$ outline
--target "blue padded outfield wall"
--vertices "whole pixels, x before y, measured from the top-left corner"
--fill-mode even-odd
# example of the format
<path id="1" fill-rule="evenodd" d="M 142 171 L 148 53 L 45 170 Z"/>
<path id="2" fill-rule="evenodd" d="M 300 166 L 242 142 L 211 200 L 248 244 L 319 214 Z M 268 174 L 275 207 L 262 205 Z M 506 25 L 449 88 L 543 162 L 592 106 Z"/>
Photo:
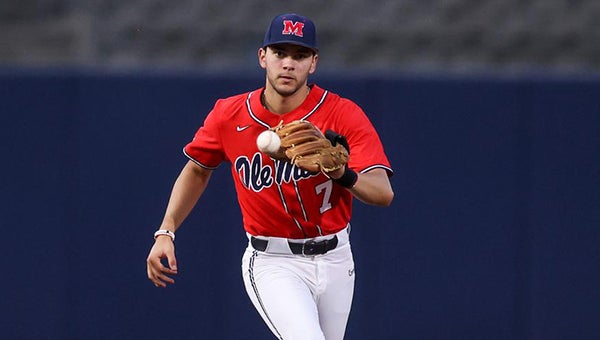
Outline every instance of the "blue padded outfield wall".
<path id="1" fill-rule="evenodd" d="M 379 131 L 395 171 L 392 181 L 396 198 L 389 209 L 372 207 L 356 202 L 352 236 L 356 265 L 356 295 L 345 339 L 600 339 L 600 79 L 457 77 L 346 77 L 322 75 L 313 79 L 323 86 L 351 98 L 362 105 Z M 0 282 L 0 339 L 272 339 L 247 297 L 241 279 L 240 261 L 246 243 L 228 165 L 218 168 L 205 195 L 178 233 L 177 250 L 180 272 L 175 285 L 165 290 L 155 288 L 146 278 L 145 259 L 153 241 L 152 234 L 162 217 L 171 187 L 186 159 L 181 152 L 217 98 L 262 86 L 264 76 L 95 72 L 76 70 L 59 71 L 7 70 L 0 72 L 1 189 L 2 275 Z"/>

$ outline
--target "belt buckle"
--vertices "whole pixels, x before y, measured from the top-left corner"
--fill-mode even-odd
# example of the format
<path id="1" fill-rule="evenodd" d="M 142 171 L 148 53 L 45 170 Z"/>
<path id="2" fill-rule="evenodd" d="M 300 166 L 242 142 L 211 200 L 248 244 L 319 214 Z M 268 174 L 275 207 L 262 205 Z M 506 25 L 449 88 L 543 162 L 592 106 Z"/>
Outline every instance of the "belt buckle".
<path id="1" fill-rule="evenodd" d="M 317 242 L 313 240 L 309 240 L 302 244 L 302 255 L 307 256 L 311 256 L 316 254 L 318 249 L 317 250 L 317 245 L 321 242 Z"/>

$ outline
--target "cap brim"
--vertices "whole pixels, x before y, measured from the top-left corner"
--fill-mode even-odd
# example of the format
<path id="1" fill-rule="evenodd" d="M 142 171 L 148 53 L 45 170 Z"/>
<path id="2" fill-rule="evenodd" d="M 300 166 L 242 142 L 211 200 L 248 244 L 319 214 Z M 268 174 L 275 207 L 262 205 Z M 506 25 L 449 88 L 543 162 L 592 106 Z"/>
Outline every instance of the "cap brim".
<path id="1" fill-rule="evenodd" d="M 280 44 L 291 44 L 305 47 L 317 52 L 319 51 L 318 48 L 293 40 L 283 40 L 281 41 L 273 42 L 263 46 L 263 48 L 273 45 Z"/>

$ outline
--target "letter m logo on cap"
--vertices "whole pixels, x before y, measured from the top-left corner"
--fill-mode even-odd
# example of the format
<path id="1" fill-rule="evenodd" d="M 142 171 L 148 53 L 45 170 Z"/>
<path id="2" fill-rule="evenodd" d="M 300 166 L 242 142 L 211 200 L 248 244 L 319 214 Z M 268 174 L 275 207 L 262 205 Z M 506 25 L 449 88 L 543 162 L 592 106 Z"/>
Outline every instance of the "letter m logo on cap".
<path id="1" fill-rule="evenodd" d="M 304 23 L 300 22 L 294 22 L 290 20 L 284 20 L 283 23 L 284 27 L 282 33 L 282 34 L 287 35 L 291 35 L 291 34 L 295 35 L 299 37 L 303 37 L 303 33 Z"/>

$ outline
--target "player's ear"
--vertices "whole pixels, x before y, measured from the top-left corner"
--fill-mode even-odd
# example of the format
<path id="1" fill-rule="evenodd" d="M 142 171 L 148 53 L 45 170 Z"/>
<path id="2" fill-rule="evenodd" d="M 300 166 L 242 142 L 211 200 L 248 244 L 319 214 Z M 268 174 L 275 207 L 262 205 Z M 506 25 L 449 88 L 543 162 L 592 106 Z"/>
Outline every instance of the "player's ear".
<path id="1" fill-rule="evenodd" d="M 264 69 L 266 69 L 266 48 L 259 48 L 258 51 L 258 57 L 259 65 Z"/>
<path id="2" fill-rule="evenodd" d="M 316 68 L 318 60 L 318 54 L 315 53 L 312 58 L 312 62 L 309 70 L 309 74 L 313 74 L 316 70 Z"/>

